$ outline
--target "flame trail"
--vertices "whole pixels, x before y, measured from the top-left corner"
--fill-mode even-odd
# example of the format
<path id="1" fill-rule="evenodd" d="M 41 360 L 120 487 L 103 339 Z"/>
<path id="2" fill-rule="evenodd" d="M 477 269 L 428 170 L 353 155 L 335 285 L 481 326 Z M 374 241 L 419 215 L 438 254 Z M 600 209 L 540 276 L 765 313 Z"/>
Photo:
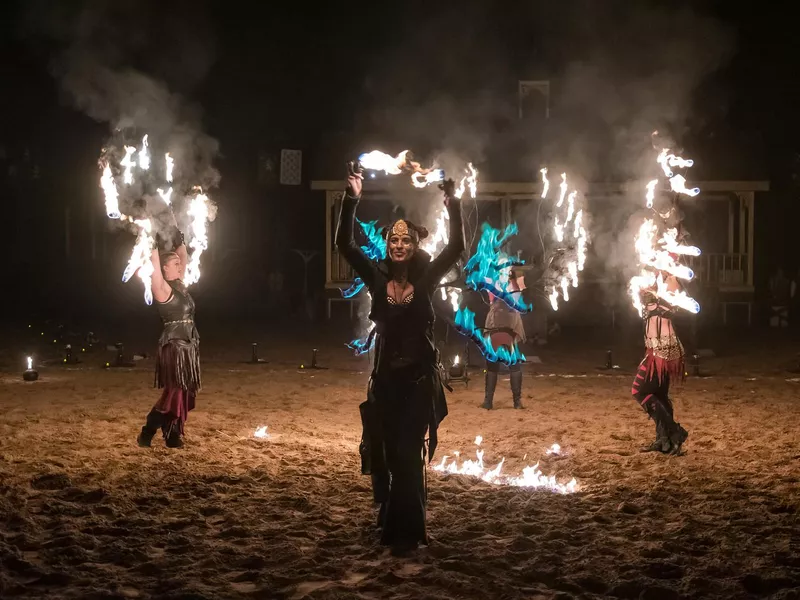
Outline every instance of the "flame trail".
<path id="1" fill-rule="evenodd" d="M 190 227 L 190 240 L 188 245 L 193 251 L 186 269 L 185 278 L 186 285 L 190 285 L 196 282 L 200 279 L 200 256 L 208 247 L 207 227 L 209 216 L 209 212 L 208 197 L 203 193 L 201 189 L 196 188 L 197 192 L 190 202 L 187 213 L 192 219 Z"/>
<path id="2" fill-rule="evenodd" d="M 119 194 L 113 176 L 110 166 L 107 162 L 103 169 L 103 174 L 101 178 L 101 186 L 104 192 L 106 209 L 107 216 L 112 219 L 121 219 L 121 214 L 118 201 Z"/>
<path id="3" fill-rule="evenodd" d="M 684 291 L 669 291 L 665 274 L 690 282 L 695 277 L 692 269 L 678 262 L 678 257 L 683 255 L 700 256 L 700 249 L 694 246 L 686 246 L 678 243 L 678 228 L 666 228 L 666 219 L 671 215 L 672 210 L 662 215 L 653 208 L 656 187 L 658 183 L 657 179 L 649 182 L 646 187 L 646 207 L 652 210 L 652 216 L 645 217 L 635 238 L 634 247 L 636 252 L 639 274 L 632 277 L 629 283 L 629 292 L 634 309 L 641 314 L 643 310 L 641 296 L 642 292 L 649 291 L 670 304 L 695 314 L 699 312 L 701 305 Z M 663 148 L 656 160 L 669 182 L 673 192 L 694 197 L 700 192 L 699 188 L 686 189 L 686 179 L 681 175 L 676 175 L 671 168 L 688 168 L 693 166 L 693 160 L 679 157 L 671 153 L 669 149 Z"/>
<path id="4" fill-rule="evenodd" d="M 145 134 L 142 141 L 142 149 L 139 153 L 139 165 L 142 170 L 149 170 L 150 164 L 150 156 L 148 152 L 148 135 Z"/>
<path id="5" fill-rule="evenodd" d="M 410 151 L 406 150 L 394 157 L 378 150 L 374 150 L 360 155 L 358 161 L 362 168 L 369 170 L 382 171 L 388 175 L 397 175 L 410 172 L 412 184 L 418 188 L 422 188 L 432 183 L 441 182 L 444 178 L 444 172 L 434 167 L 425 169 L 418 163 L 408 157 Z"/>
<path id="6" fill-rule="evenodd" d="M 588 239 L 588 234 L 584 224 L 584 208 L 580 206 L 578 191 L 574 190 L 568 193 L 567 175 L 563 172 L 559 200 L 555 207 L 553 234 L 558 246 L 551 251 L 550 269 L 545 278 L 545 286 L 549 291 L 547 296 L 554 311 L 558 310 L 559 293 L 564 301 L 569 301 L 569 281 L 575 289 L 579 286 L 578 272 L 584 269 Z M 566 197 L 567 202 L 566 211 L 557 209 L 562 208 Z M 548 169 L 544 168 L 540 171 L 545 175 Z M 546 191 L 543 191 L 542 198 L 546 198 Z"/>
<path id="7" fill-rule="evenodd" d="M 543 188 L 542 187 L 541 199 L 545 199 L 549 190 L 550 184 L 547 175 L 548 169 L 545 167 L 539 170 L 542 176 Z"/>
<path id="8" fill-rule="evenodd" d="M 123 178 L 125 184 L 130 185 L 133 181 L 133 168 L 136 164 L 133 159 L 136 149 L 130 146 L 125 146 L 126 155 L 120 162 L 121 166 L 125 167 Z"/>
<path id="9" fill-rule="evenodd" d="M 165 192 L 162 188 L 158 188 L 157 191 L 160 196 L 165 203 L 165 204 L 170 205 L 171 203 L 171 197 L 173 190 L 172 186 Z"/>
<path id="10" fill-rule="evenodd" d="M 165 157 L 165 161 L 166 165 L 165 174 L 166 181 L 169 183 L 173 183 L 173 175 L 174 161 L 170 154 L 166 152 Z"/>
<path id="11" fill-rule="evenodd" d="M 145 302 L 152 304 L 151 278 L 153 269 L 151 262 L 150 249 L 153 245 L 155 233 L 152 221 L 148 218 L 134 218 L 123 213 L 119 208 L 120 192 L 114 177 L 110 162 L 110 157 L 107 153 L 100 161 L 102 172 L 100 183 L 104 193 L 107 217 L 126 223 L 136 230 L 137 239 L 127 266 L 123 274 L 123 281 L 129 281 L 137 272 L 145 287 Z M 186 283 L 190 285 L 198 280 L 200 275 L 199 264 L 201 254 L 208 246 L 207 234 L 206 230 L 210 211 L 213 206 L 205 195 L 200 192 L 189 203 L 188 215 L 194 217 L 191 227 L 189 247 L 193 250 L 187 270 Z M 137 149 L 131 146 L 124 146 L 125 154 L 118 164 L 125 169 L 122 174 L 123 183 L 129 186 L 133 181 L 135 167 L 145 171 L 150 169 L 149 136 L 144 134 L 142 141 L 142 147 L 138 154 L 138 161 L 134 159 Z M 169 207 L 172 203 L 173 187 L 169 186 L 166 190 L 157 187 L 156 192 Z M 165 153 L 166 178 L 168 183 L 172 183 L 174 162 L 169 153 Z"/>

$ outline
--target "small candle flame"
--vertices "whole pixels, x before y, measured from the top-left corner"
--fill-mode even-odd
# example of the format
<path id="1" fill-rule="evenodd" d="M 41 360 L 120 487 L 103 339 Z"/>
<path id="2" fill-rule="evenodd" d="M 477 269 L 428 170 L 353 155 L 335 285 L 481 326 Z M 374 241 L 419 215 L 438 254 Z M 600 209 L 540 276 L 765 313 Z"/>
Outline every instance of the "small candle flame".
<path id="1" fill-rule="evenodd" d="M 267 438 L 270 436 L 267 432 L 268 427 L 266 426 L 262 426 L 258 428 L 257 428 L 254 434 L 254 437 L 259 438 Z"/>
<path id="2" fill-rule="evenodd" d="M 33 357 L 29 356 L 27 358 L 27 370 L 32 370 L 33 367 L 32 358 Z"/>
<path id="3" fill-rule="evenodd" d="M 459 365 L 460 359 L 459 355 L 456 355 L 453 361 L 453 366 L 455 366 Z"/>

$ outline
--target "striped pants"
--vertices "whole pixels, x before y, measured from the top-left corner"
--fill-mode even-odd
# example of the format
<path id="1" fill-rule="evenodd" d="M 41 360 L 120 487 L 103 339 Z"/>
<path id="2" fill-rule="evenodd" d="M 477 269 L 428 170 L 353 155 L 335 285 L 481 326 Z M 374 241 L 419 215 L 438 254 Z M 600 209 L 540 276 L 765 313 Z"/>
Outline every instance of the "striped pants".
<path id="1" fill-rule="evenodd" d="M 672 402 L 669 398 L 670 377 L 668 372 L 663 370 L 660 378 L 657 371 L 648 369 L 648 358 L 645 358 L 639 366 L 632 385 L 631 393 L 634 398 L 656 424 L 656 440 L 668 440 L 677 428 L 674 418 Z"/>

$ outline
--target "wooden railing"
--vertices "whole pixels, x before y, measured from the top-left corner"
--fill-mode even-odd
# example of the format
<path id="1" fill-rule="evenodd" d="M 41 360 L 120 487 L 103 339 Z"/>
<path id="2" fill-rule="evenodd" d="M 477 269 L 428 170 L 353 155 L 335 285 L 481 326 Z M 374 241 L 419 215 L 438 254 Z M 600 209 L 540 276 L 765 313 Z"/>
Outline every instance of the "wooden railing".
<path id="1" fill-rule="evenodd" d="M 705 287 L 742 287 L 752 285 L 748 272 L 749 268 L 748 254 L 709 253 L 696 257 L 687 257 L 687 264 L 694 270 L 697 283 Z"/>

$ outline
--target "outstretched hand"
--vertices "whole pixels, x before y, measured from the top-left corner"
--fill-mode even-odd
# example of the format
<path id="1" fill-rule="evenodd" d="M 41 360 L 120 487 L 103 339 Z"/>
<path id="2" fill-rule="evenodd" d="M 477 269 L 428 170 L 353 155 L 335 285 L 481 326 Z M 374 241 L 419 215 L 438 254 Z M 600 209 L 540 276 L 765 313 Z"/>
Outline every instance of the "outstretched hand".
<path id="1" fill-rule="evenodd" d="M 455 183 L 453 179 L 447 179 L 438 186 L 443 191 L 445 196 L 444 203 L 447 208 L 452 200 L 458 200 L 455 195 Z"/>
<path id="2" fill-rule="evenodd" d="M 358 198 L 361 196 L 364 176 L 363 175 L 363 169 L 355 161 L 349 161 L 347 164 L 348 171 L 347 182 L 347 191 L 348 195 L 354 198 Z"/>

